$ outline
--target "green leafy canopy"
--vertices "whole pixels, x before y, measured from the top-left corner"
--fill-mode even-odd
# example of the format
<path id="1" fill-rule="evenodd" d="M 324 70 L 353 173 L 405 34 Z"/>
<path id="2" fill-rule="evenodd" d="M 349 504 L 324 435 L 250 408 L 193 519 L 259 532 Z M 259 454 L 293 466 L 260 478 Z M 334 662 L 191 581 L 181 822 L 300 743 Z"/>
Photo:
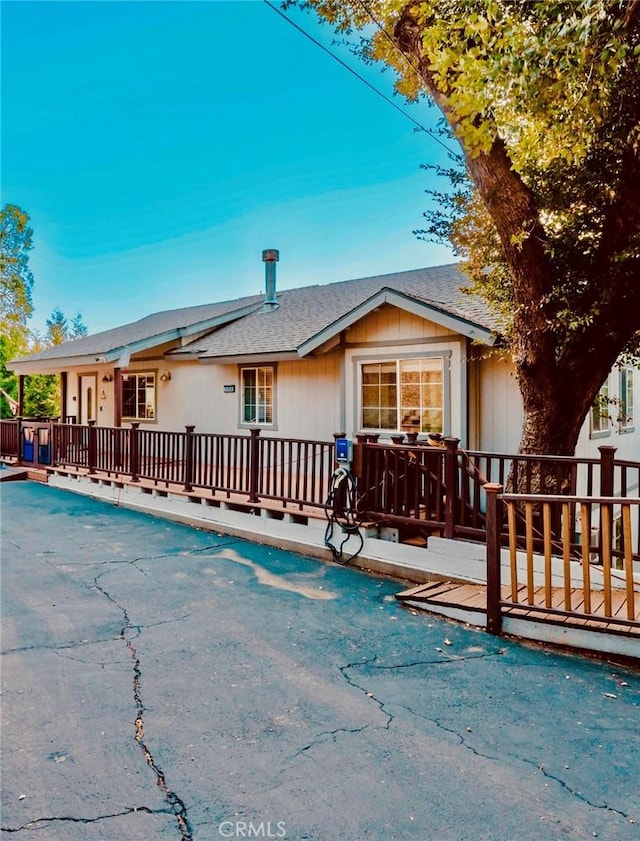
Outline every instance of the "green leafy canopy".
<path id="1" fill-rule="evenodd" d="M 528 424 L 566 429 L 556 440 L 532 444 L 569 452 L 599 386 L 618 357 L 634 344 L 640 324 L 640 0 L 412 0 L 308 0 L 300 5 L 313 9 L 343 33 L 359 30 L 367 37 L 355 46 L 356 53 L 396 69 L 396 91 L 410 99 L 426 97 L 438 106 L 461 155 L 439 172 L 449 179 L 449 189 L 431 194 L 436 204 L 425 214 L 427 225 L 418 235 L 451 241 L 477 291 L 500 316 L 524 400 L 526 438 Z M 558 413 L 571 414 L 570 423 L 564 425 Z M 597 361 L 588 357 L 597 346 Z"/>

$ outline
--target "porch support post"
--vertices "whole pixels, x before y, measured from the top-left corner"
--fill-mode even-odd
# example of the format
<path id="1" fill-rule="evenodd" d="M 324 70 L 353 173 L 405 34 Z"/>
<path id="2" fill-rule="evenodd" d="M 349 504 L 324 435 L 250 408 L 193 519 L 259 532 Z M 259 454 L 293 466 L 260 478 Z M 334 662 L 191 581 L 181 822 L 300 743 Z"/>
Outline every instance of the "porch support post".
<path id="1" fill-rule="evenodd" d="M 259 488 L 259 442 L 260 428 L 250 428 L 249 465 L 249 496 L 248 501 L 256 504 L 259 500 L 258 492 Z"/>
<path id="2" fill-rule="evenodd" d="M 60 397 L 61 423 L 66 423 L 67 419 L 67 410 L 68 388 L 68 374 L 66 371 L 62 371 L 60 375 Z"/>
<path id="3" fill-rule="evenodd" d="M 118 368 L 114 368 L 114 427 L 121 427 L 122 423 L 122 376 L 121 369 L 117 367 Z"/>
<path id="4" fill-rule="evenodd" d="M 445 509 L 445 520 L 444 537 L 450 539 L 454 539 L 457 514 L 458 510 L 459 483 L 458 476 L 457 450 L 459 445 L 459 438 L 447 437 L 445 440 L 445 460 L 444 479 L 446 492 Z"/>
<path id="5" fill-rule="evenodd" d="M 486 594 L 487 604 L 487 632 L 496 635 L 500 635 L 502 630 L 501 621 L 501 608 L 500 604 L 501 596 L 501 528 L 502 520 L 500 507 L 502 503 L 500 495 L 503 489 L 501 484 L 489 483 L 484 486 L 486 494 L 486 532 L 487 590 Z"/>
<path id="6" fill-rule="evenodd" d="M 24 399 L 25 375 L 20 373 L 18 380 L 18 399 L 17 416 L 21 418 L 24 416 Z"/>
<path id="7" fill-rule="evenodd" d="M 95 474 L 96 470 L 97 456 L 97 437 L 96 420 L 88 420 L 88 462 L 89 474 Z"/>
<path id="8" fill-rule="evenodd" d="M 193 490 L 194 469 L 194 439 L 193 434 L 195 429 L 195 425 L 185 425 L 186 432 L 184 460 L 184 487 L 185 491 L 189 492 Z"/>
<path id="9" fill-rule="evenodd" d="M 129 434 L 130 448 L 130 464 L 131 482 L 139 482 L 139 452 L 138 429 L 141 423 L 137 422 L 132 422 Z M 115 440 L 118 441 L 120 433 L 116 432 L 116 436 Z"/>
<path id="10" fill-rule="evenodd" d="M 16 418 L 16 457 L 17 463 L 22 463 L 23 455 L 23 431 L 22 424 L 23 418 L 19 413 Z"/>

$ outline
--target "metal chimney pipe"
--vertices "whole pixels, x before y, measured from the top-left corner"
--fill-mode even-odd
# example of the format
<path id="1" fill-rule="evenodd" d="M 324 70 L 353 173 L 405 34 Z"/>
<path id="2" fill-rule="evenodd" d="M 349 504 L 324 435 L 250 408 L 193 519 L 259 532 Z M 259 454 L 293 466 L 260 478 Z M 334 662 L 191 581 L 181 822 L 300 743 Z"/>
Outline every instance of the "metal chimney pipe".
<path id="1" fill-rule="evenodd" d="M 276 249 L 267 249 L 262 251 L 262 259 L 265 264 L 265 293 L 264 306 L 270 308 L 274 308 L 278 306 L 276 291 L 276 264 L 279 260 L 279 251 Z"/>

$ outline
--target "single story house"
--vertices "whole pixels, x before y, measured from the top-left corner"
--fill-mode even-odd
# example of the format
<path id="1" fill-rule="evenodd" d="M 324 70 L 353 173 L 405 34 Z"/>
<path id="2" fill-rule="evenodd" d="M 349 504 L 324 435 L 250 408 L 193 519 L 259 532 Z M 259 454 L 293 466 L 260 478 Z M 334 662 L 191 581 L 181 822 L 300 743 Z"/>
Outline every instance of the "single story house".
<path id="1" fill-rule="evenodd" d="M 400 432 L 437 433 L 458 437 L 463 448 L 515 453 L 520 439 L 522 406 L 511 363 L 501 346 L 496 321 L 481 299 L 465 291 L 466 278 L 455 264 L 285 290 L 276 290 L 277 250 L 263 251 L 266 270 L 264 294 L 152 314 L 138 321 L 74 340 L 12 361 L 9 367 L 20 375 L 53 373 L 61 375 L 61 420 L 115 427 L 138 421 L 141 426 L 176 431 L 193 424 L 199 432 L 234 434 L 258 425 L 266 436 L 331 441 L 334 433 L 377 432 L 383 437 Z M 633 403 L 634 382 L 640 374 L 636 367 L 614 368 L 603 389 L 618 408 L 612 413 L 595 407 L 581 434 L 577 455 L 596 455 L 599 444 L 616 445 L 620 458 L 640 457 L 640 432 Z"/>

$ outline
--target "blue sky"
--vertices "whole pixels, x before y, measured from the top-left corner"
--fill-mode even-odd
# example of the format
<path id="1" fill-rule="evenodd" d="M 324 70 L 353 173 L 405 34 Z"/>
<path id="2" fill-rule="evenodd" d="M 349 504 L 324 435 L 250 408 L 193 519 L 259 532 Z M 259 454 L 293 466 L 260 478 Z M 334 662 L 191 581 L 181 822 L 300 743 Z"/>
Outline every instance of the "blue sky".
<path id="1" fill-rule="evenodd" d="M 278 287 L 287 288 L 452 262 L 450 250 L 420 241 L 411 232 L 420 227 L 433 177 L 419 165 L 447 161 L 441 147 L 259 0 L 172 2 L 21 2 L 2 2 L 2 203 L 19 204 L 31 217 L 35 245 L 30 257 L 35 279 L 33 328 L 40 330 L 56 305 L 69 317 L 80 311 L 91 333 L 161 310 L 254 294 L 263 288 L 262 248 L 279 248 Z M 286 13 L 386 94 L 391 95 L 392 75 L 363 65 L 333 43 L 334 33 L 312 16 L 294 9 Z M 409 106 L 397 97 L 395 102 L 425 126 L 435 127 L 437 112 L 424 102 Z"/>

